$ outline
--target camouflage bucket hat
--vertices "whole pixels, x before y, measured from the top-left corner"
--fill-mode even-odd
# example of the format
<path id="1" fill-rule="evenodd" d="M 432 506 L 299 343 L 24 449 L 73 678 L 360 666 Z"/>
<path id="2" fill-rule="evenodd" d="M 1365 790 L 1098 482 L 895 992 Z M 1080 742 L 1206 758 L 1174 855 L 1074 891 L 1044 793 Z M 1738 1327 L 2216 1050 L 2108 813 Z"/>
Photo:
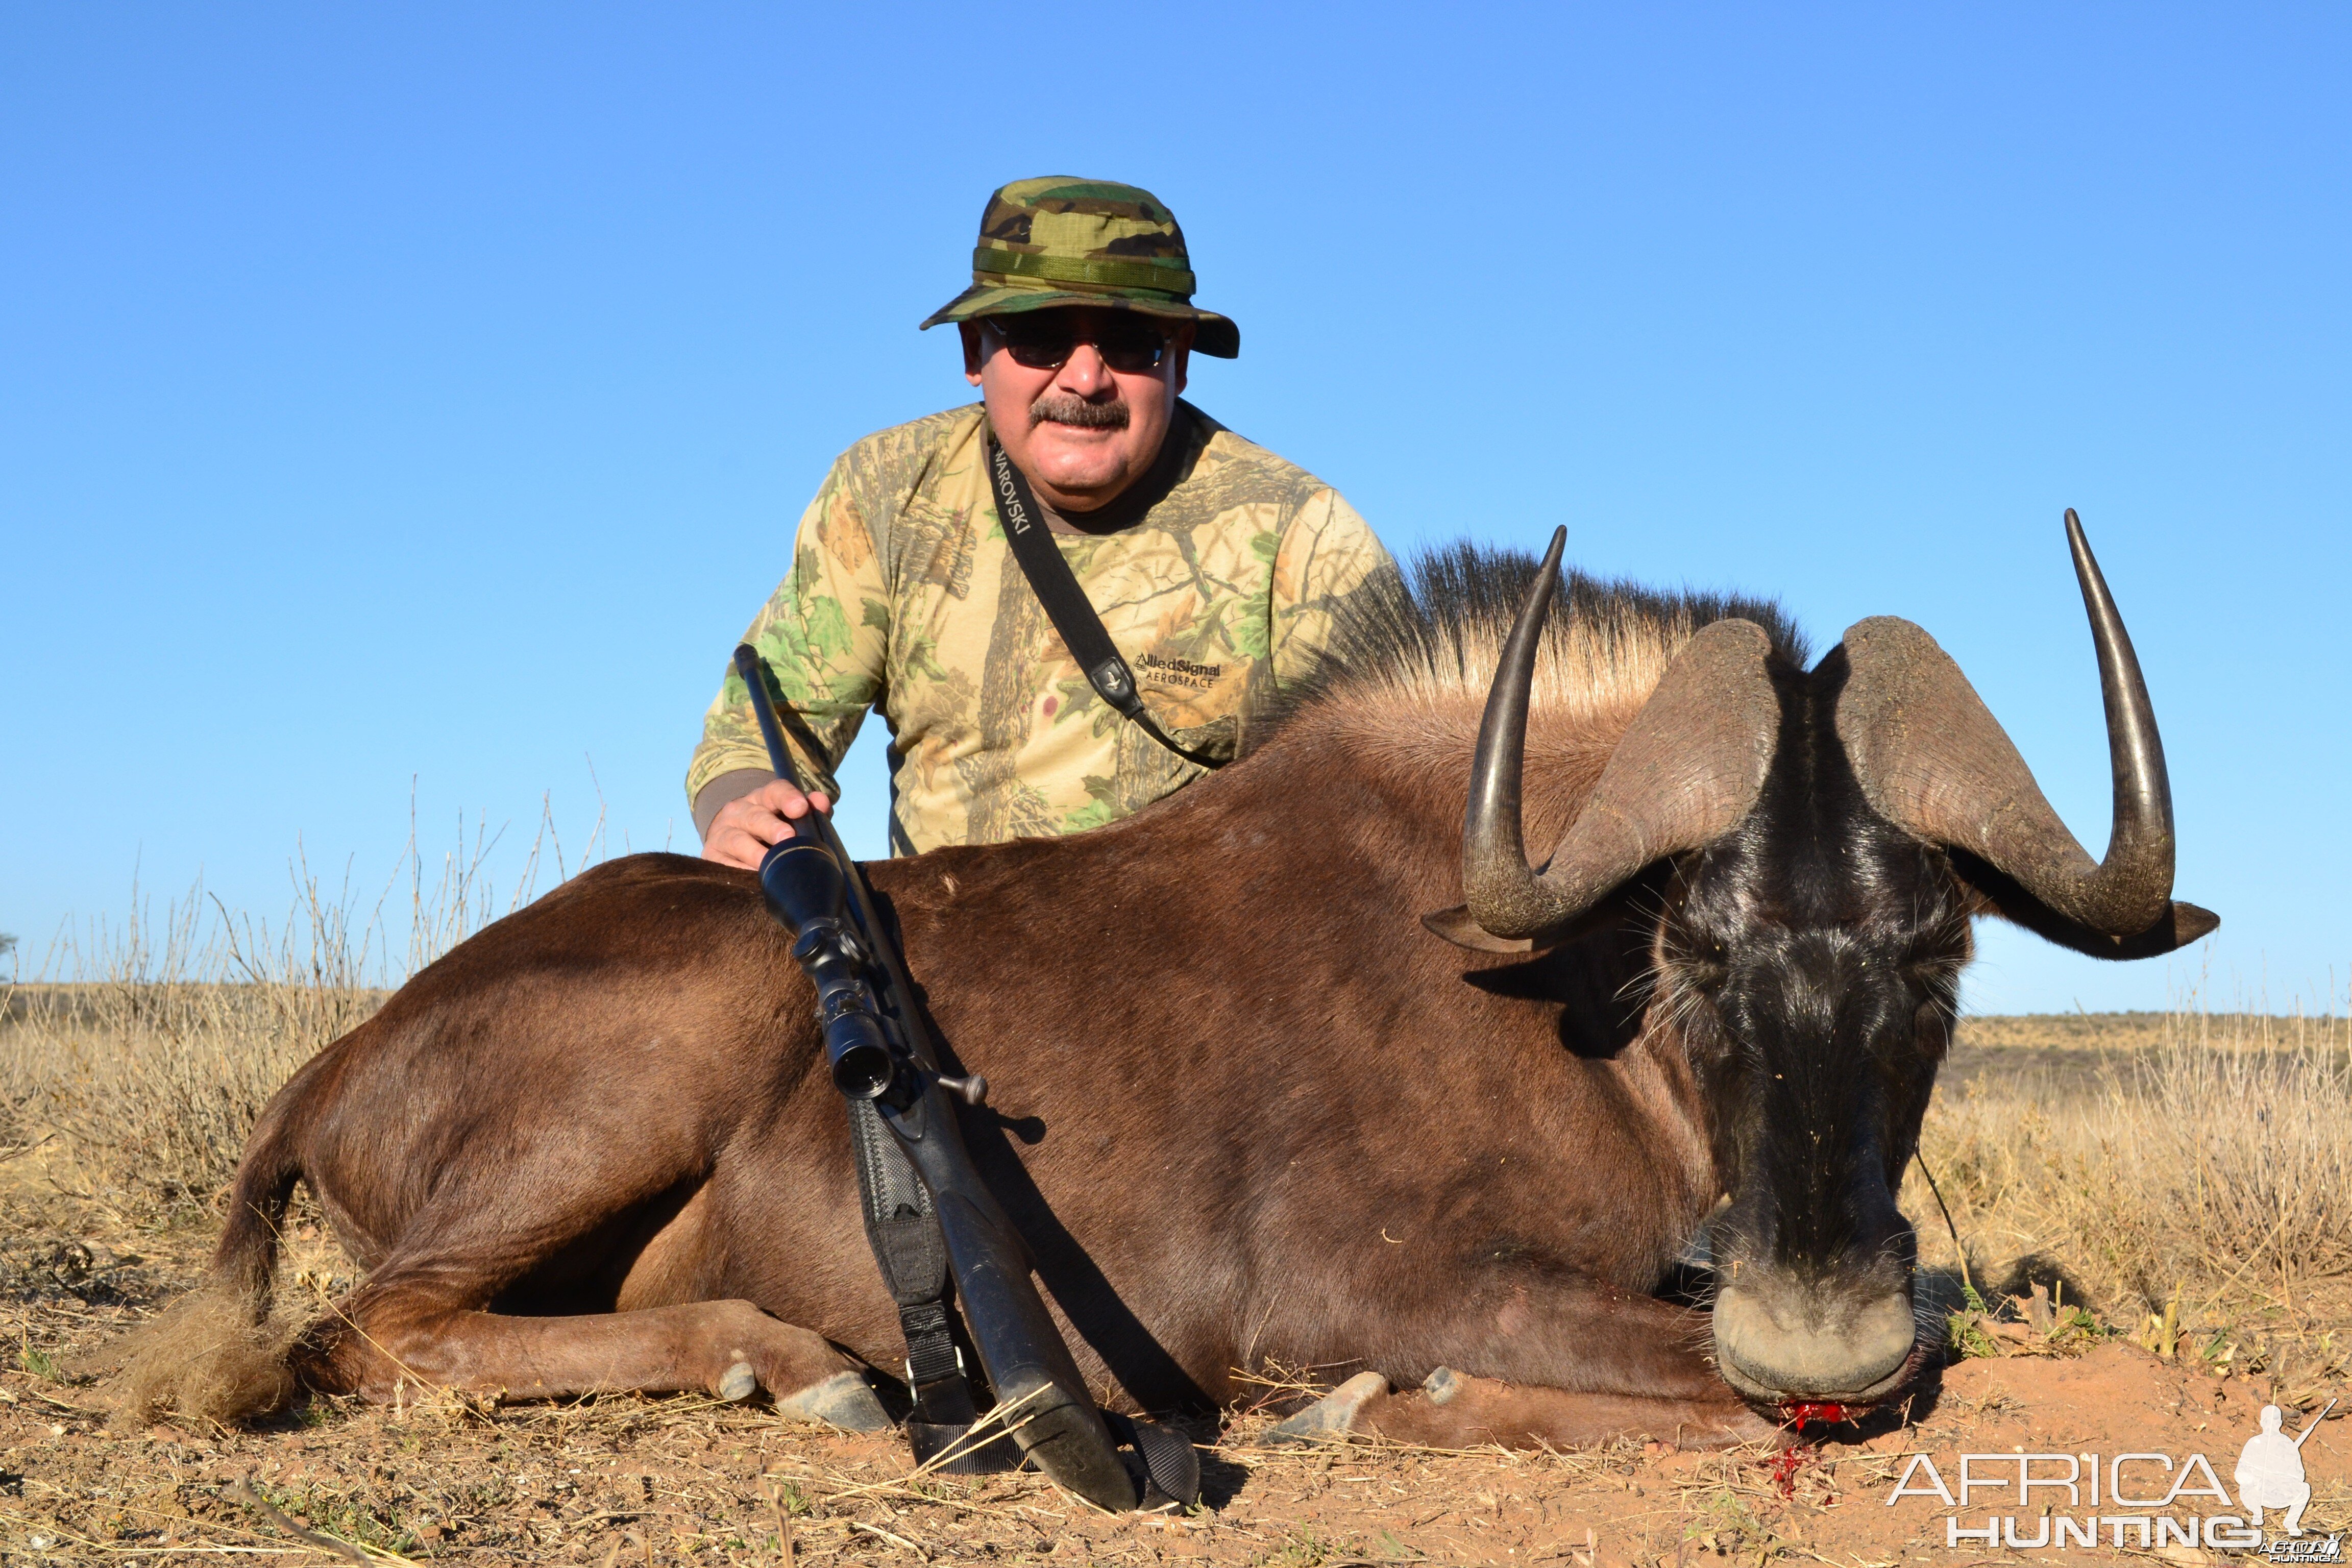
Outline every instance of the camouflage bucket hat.
<path id="1" fill-rule="evenodd" d="M 985 208 L 972 262 L 973 285 L 923 321 L 921 327 L 1074 304 L 1121 309 L 1196 324 L 1195 348 L 1204 354 L 1231 359 L 1238 354 L 1238 329 L 1231 320 L 1190 304 L 1195 283 L 1181 227 L 1168 208 L 1150 193 L 1131 185 L 1064 176 L 1017 181 L 995 191 Z"/>

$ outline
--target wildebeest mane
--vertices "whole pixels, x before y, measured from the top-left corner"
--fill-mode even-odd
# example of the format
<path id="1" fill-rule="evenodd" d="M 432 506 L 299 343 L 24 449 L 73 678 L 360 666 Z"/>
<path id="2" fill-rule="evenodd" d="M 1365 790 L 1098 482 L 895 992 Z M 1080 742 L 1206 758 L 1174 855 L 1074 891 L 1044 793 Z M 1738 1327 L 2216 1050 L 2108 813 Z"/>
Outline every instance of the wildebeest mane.
<path id="1" fill-rule="evenodd" d="M 1260 742 L 1293 717 L 1316 708 L 1365 704 L 1451 707 L 1466 696 L 1482 702 L 1504 642 L 1540 563 L 1526 552 L 1457 542 L 1414 555 L 1397 572 L 1381 574 L 1337 605 L 1326 652 L 1311 675 L 1286 687 L 1274 722 L 1261 726 L 1253 740 Z M 1700 627 L 1725 617 L 1751 619 L 1765 629 L 1778 656 L 1802 668 L 1810 659 L 1803 635 L 1776 601 L 1689 590 L 1664 592 L 1631 583 L 1594 578 L 1570 569 L 1554 600 L 1535 679 L 1533 706 L 1538 719 L 1580 717 L 1623 710 L 1645 699 L 1674 653 Z"/>

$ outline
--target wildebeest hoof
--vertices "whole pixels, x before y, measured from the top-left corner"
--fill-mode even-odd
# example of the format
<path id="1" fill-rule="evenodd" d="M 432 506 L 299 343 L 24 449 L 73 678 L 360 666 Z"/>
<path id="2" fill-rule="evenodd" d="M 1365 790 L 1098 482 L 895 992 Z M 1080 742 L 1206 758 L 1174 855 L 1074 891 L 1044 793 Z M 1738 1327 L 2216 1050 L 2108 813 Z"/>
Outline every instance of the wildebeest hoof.
<path id="1" fill-rule="evenodd" d="M 750 1397 L 757 1389 L 758 1385 L 753 1368 L 748 1361 L 738 1360 L 728 1367 L 721 1376 L 717 1392 L 719 1399 L 730 1403 L 738 1403 Z"/>
<path id="2" fill-rule="evenodd" d="M 843 1371 L 777 1401 L 776 1412 L 784 1418 L 821 1422 L 852 1432 L 881 1431 L 895 1425 L 865 1378 L 854 1371 Z"/>
<path id="3" fill-rule="evenodd" d="M 1443 1406 L 1452 1401 L 1465 1386 L 1465 1380 L 1450 1368 L 1440 1366 L 1431 1373 L 1422 1385 L 1429 1403 Z"/>
<path id="4" fill-rule="evenodd" d="M 1368 1372 L 1351 1377 L 1311 1406 L 1284 1420 L 1265 1434 L 1261 1441 L 1269 1444 L 1341 1440 L 1349 1435 L 1358 1415 L 1369 1403 L 1390 1393 L 1388 1380 L 1379 1373 Z"/>

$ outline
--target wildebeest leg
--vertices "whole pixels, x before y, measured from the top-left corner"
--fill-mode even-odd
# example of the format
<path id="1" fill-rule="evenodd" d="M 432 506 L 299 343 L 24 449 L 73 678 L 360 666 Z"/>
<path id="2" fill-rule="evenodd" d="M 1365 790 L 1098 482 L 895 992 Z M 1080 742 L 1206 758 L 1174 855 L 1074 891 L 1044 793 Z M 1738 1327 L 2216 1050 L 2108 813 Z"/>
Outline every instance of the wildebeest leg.
<path id="1" fill-rule="evenodd" d="M 1491 1443 L 1514 1447 L 1598 1444 L 1622 1438 L 1656 1439 L 1687 1448 L 1708 1448 L 1780 1440 L 1780 1431 L 1738 1399 L 1650 1398 L 1511 1384 L 1440 1368 L 1421 1389 L 1391 1393 L 1378 1373 L 1361 1374 L 1315 1408 L 1284 1424 L 1291 1436 L 1307 1437 L 1365 1434 L 1423 1446 L 1454 1448 Z"/>
<path id="2" fill-rule="evenodd" d="M 1559 1288 L 1526 1279 L 1388 1321 L 1360 1355 L 1379 1370 L 1351 1379 L 1325 1401 L 1285 1422 L 1271 1435 L 1277 1439 L 1378 1432 L 1395 1439 L 1438 1447 L 1566 1445 L 1638 1437 L 1709 1447 L 1771 1438 L 1778 1429 L 1755 1413 L 1716 1373 L 1705 1355 L 1708 1331 L 1705 1316 L 1638 1293 L 1597 1287 Z M 1390 1376 L 1403 1384 L 1429 1380 L 1423 1389 L 1391 1394 Z"/>
<path id="3" fill-rule="evenodd" d="M 316 1385 L 387 1401 L 401 1382 L 533 1399 L 598 1392 L 700 1390 L 727 1398 L 743 1398 L 760 1386 L 774 1394 L 781 1414 L 874 1430 L 890 1423 L 851 1361 L 810 1330 L 777 1321 L 745 1300 L 704 1301 L 613 1313 L 557 1317 L 510 1316 L 456 1306 L 421 1290 L 372 1285 L 324 1325 L 302 1373 Z"/>
<path id="4" fill-rule="evenodd" d="M 447 1189 L 410 1220 L 407 1237 L 380 1262 L 366 1283 L 312 1331 L 296 1370 L 316 1387 L 389 1400 L 402 1381 L 524 1398 L 604 1392 L 700 1390 L 733 1400 L 765 1387 L 782 1413 L 866 1430 L 889 1422 L 853 1362 L 817 1333 L 771 1317 L 748 1300 L 691 1300 L 701 1245 L 702 1205 L 691 1203 L 644 1247 L 621 1293 L 626 1310 L 529 1316 L 485 1310 L 509 1289 L 544 1279 L 566 1249 L 609 1226 L 612 1215 L 541 1192 L 536 1215 L 521 1219 L 513 1206 Z M 544 1286 L 522 1292 L 536 1304 L 561 1308 L 568 1292 Z"/>

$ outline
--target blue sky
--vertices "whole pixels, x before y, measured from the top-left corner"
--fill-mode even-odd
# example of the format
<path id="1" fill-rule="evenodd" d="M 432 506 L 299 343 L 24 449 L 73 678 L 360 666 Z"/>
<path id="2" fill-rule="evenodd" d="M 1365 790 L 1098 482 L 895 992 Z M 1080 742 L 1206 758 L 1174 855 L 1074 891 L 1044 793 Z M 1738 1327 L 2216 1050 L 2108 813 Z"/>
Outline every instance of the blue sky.
<path id="1" fill-rule="evenodd" d="M 602 805 L 614 846 L 690 845 L 679 776 L 729 647 L 787 563 L 793 524 L 831 457 L 864 433 L 964 399 L 954 342 L 913 324 L 960 288 L 981 202 L 1003 180 L 1064 172 L 1146 184 L 1180 213 L 1211 305 L 1242 323 L 1244 357 L 1197 364 L 1196 402 L 1339 486 L 1398 550 L 1465 534 L 1531 545 L 1565 522 L 1573 560 L 1603 574 L 1778 594 L 1825 645 L 1864 615 L 1911 616 L 1953 651 L 2095 852 L 2108 815 L 2095 672 L 2058 523 L 2079 507 L 2141 648 L 2174 767 L 2184 895 L 2225 914 L 2218 939 L 2169 963 L 2105 966 L 1989 927 L 1968 999 L 1981 1011 L 2161 1006 L 2200 980 L 2213 1000 L 2323 1006 L 2352 982 L 2343 825 L 2352 234 L 2352 14 L 2341 6 L 1357 7 L 1016 8 L 91 6 L 15 5 L 0 26 L 0 675 L 9 707 L 0 790 L 0 921 L 35 961 L 59 926 L 203 879 L 231 908 L 283 910 L 289 857 L 379 886 L 409 838 L 412 780 L 426 850 L 453 847 L 461 812 L 527 841 L 545 795 L 573 847 Z M 878 847 L 879 767 L 862 742 L 852 837 Z"/>

